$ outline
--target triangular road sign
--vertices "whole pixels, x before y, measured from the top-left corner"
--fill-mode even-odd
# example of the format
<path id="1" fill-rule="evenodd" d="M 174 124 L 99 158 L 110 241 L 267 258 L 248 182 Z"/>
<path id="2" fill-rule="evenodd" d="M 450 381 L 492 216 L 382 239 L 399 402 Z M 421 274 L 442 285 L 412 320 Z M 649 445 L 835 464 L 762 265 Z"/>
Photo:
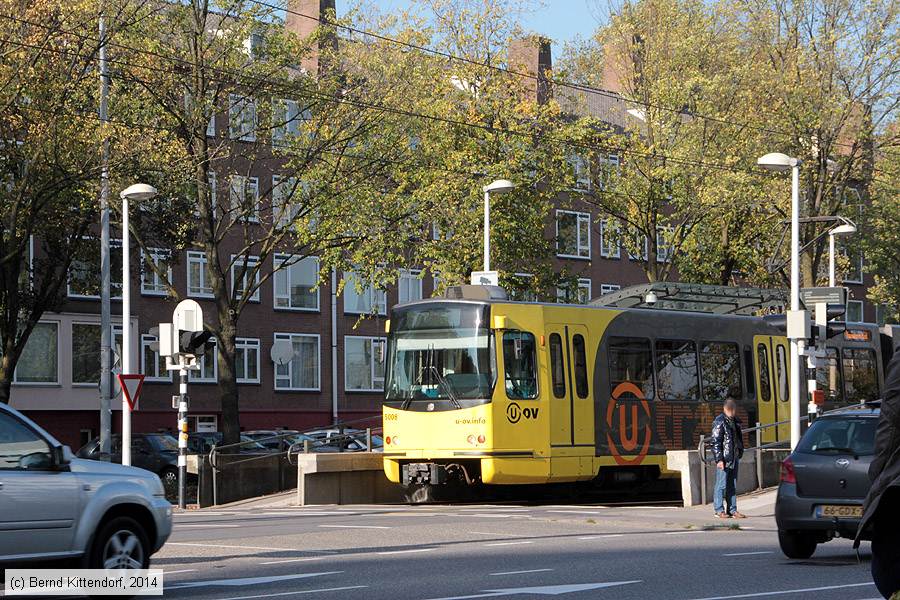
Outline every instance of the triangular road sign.
<path id="1" fill-rule="evenodd" d="M 131 410 L 133 411 L 140 395 L 144 378 L 144 374 L 117 374 L 120 386 Z"/>

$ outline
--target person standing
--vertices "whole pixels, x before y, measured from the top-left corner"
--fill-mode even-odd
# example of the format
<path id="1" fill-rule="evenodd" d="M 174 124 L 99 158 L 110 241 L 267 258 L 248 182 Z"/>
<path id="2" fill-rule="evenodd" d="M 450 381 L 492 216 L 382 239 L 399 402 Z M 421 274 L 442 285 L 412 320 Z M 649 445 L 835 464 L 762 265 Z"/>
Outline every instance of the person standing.
<path id="1" fill-rule="evenodd" d="M 871 570 L 874 582 L 880 593 L 887 598 L 900 591 L 900 516 L 896 510 L 900 502 L 900 349 L 896 349 L 886 371 L 885 386 L 875 438 L 875 453 L 868 472 L 872 484 L 864 504 L 864 511 L 854 543 L 854 548 L 858 548 L 863 537 L 872 540 L 872 555 Z"/>
<path id="2" fill-rule="evenodd" d="M 743 514 L 737 511 L 737 500 L 736 487 L 739 463 L 744 451 L 740 421 L 736 415 L 737 403 L 733 397 L 727 396 L 723 406 L 723 412 L 716 417 L 712 425 L 711 443 L 717 470 L 713 498 L 715 516 L 719 518 L 746 518 Z M 727 501 L 727 511 L 725 505 Z"/>

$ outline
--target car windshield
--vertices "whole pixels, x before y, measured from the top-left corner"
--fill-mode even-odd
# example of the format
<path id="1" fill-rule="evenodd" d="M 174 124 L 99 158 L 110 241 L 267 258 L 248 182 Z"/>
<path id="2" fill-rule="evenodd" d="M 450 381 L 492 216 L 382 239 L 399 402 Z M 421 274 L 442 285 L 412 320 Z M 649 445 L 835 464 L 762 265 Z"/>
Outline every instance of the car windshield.
<path id="1" fill-rule="evenodd" d="M 147 437 L 150 442 L 158 451 L 178 453 L 178 446 L 177 441 L 172 435 L 152 435 Z"/>
<path id="2" fill-rule="evenodd" d="M 396 312 L 392 320 L 396 325 L 390 336 L 387 362 L 386 401 L 418 401 L 440 399 L 455 401 L 459 399 L 489 399 L 495 382 L 496 362 L 491 335 L 487 323 L 488 307 L 476 305 L 434 304 L 407 308 Z"/>
<path id="3" fill-rule="evenodd" d="M 874 454 L 874 443 L 877 419 L 869 418 L 850 417 L 848 418 L 823 418 L 815 421 L 801 439 L 796 450 L 805 453 L 853 454 L 860 456 Z"/>

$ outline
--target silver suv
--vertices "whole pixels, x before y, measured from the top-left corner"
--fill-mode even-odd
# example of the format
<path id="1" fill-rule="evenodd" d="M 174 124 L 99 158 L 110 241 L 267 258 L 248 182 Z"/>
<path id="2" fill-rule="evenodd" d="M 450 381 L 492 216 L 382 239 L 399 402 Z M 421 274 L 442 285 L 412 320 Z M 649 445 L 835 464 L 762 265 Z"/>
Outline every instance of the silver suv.
<path id="1" fill-rule="evenodd" d="M 159 550 L 170 535 L 172 527 L 172 506 L 165 498 L 163 486 L 157 475 L 142 469 L 115 464 L 75 458 L 70 450 L 25 416 L 4 404 L 0 404 L 0 564 L 7 566 L 28 561 L 69 558 L 76 559 L 84 568 L 148 568 L 151 554 Z"/>

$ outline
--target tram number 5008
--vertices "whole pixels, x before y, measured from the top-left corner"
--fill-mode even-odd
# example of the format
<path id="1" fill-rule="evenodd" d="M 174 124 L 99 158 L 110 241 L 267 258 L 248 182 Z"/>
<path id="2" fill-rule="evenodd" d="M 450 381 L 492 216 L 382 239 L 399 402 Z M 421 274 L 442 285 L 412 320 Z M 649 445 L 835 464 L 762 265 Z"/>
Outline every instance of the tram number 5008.
<path id="1" fill-rule="evenodd" d="M 538 415 L 538 407 L 529 407 L 523 408 L 517 403 L 514 402 L 509 404 L 506 411 L 507 418 L 510 423 L 515 424 L 519 422 L 522 418 L 529 419 L 536 419 Z"/>

